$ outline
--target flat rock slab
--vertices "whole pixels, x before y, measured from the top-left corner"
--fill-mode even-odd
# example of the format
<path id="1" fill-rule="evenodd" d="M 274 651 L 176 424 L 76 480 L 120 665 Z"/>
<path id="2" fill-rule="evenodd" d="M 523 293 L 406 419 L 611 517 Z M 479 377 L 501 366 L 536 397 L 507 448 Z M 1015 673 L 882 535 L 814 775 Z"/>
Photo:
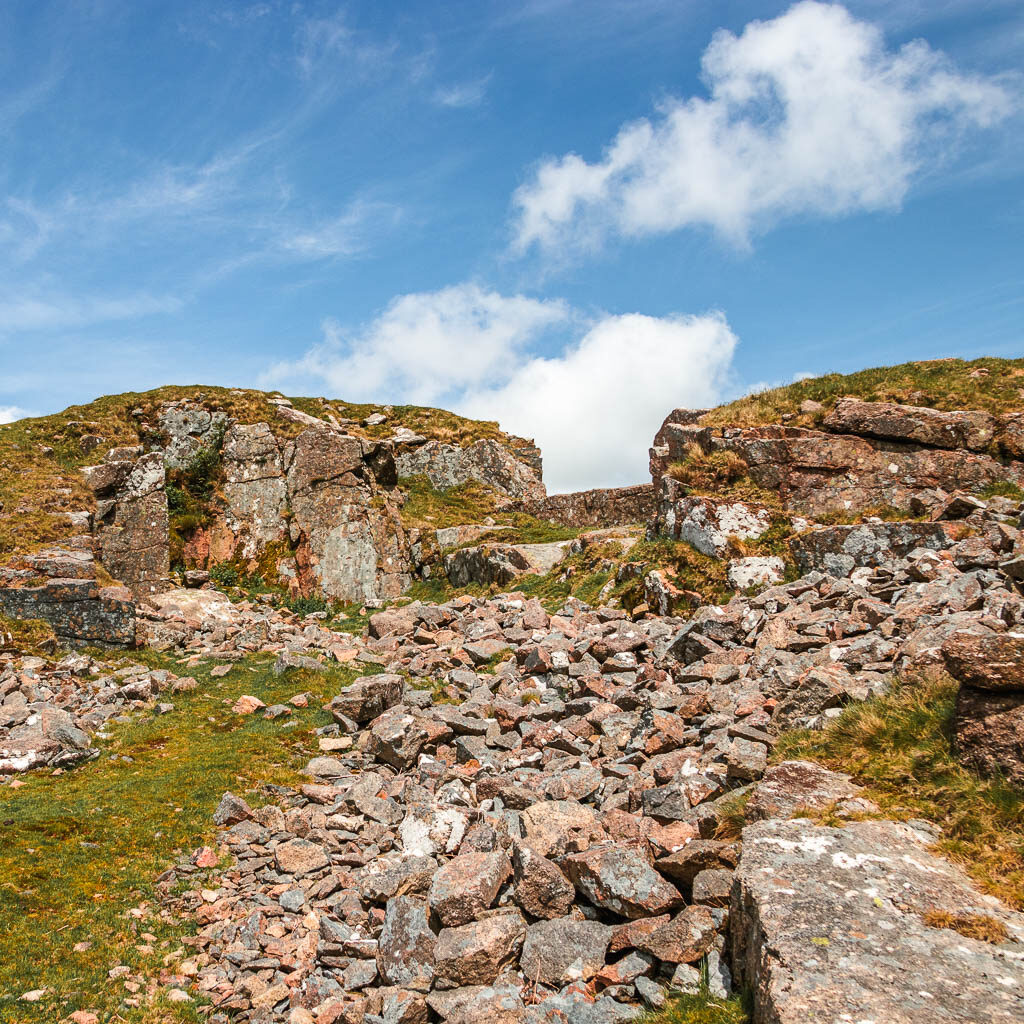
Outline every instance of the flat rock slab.
<path id="1" fill-rule="evenodd" d="M 928 852 L 926 836 L 906 825 L 885 821 L 862 821 L 841 829 L 818 827 L 806 819 L 762 821 L 744 828 L 742 853 L 733 889 L 730 915 L 734 970 L 740 984 L 751 986 L 755 997 L 754 1024 L 794 1024 L 848 1022 L 855 1024 L 982 1024 L 1024 1020 L 1024 915 L 1008 911 L 997 899 L 981 894 L 958 868 Z M 999 945 L 968 938 L 949 928 L 929 927 L 922 917 L 931 911 L 953 916 L 980 915 L 1001 921 L 1009 937 Z"/>

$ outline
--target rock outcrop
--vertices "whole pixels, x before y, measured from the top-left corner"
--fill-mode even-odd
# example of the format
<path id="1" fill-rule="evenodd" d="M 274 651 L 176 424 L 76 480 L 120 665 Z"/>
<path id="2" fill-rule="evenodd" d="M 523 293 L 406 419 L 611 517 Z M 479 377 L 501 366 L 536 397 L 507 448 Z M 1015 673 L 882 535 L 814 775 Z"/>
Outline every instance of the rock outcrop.
<path id="1" fill-rule="evenodd" d="M 889 1024 L 992 1024 L 1020 1020 L 1024 1014 L 1024 916 L 1010 911 L 993 898 L 981 894 L 961 871 L 928 851 L 934 836 L 891 821 L 861 821 L 835 829 L 799 819 L 758 822 L 743 830 L 743 849 L 733 885 L 730 915 L 732 962 L 735 978 L 754 992 L 754 1024 L 802 1024 L 810 1020 L 873 1022 Z M 958 933 L 952 927 L 979 917 L 995 922 L 1009 937 L 999 946 Z"/>
<path id="2" fill-rule="evenodd" d="M 57 640 L 64 644 L 131 647 L 136 641 L 136 614 L 131 592 L 120 586 L 103 586 L 98 582 L 90 535 L 80 535 L 69 540 L 75 547 L 46 549 L 18 558 L 15 567 L 0 568 L 0 613 L 12 619 L 39 619 L 51 625 Z"/>
<path id="3" fill-rule="evenodd" d="M 1005 436 L 1015 420 L 995 421 L 985 413 L 944 413 L 907 406 L 852 401 L 839 404 L 826 424 L 831 429 L 823 431 L 777 425 L 746 427 L 708 427 L 696 422 L 694 413 L 667 420 L 651 449 L 651 469 L 661 510 L 673 497 L 662 492 L 668 466 L 686 459 L 692 445 L 707 453 L 728 451 L 745 461 L 749 477 L 756 485 L 777 493 L 788 512 L 814 516 L 888 505 L 915 515 L 918 509 L 914 502 L 937 503 L 940 495 L 958 490 L 977 491 L 998 482 L 1024 481 L 1024 466 L 1017 462 L 1003 462 L 987 452 L 993 447 L 992 435 Z"/>

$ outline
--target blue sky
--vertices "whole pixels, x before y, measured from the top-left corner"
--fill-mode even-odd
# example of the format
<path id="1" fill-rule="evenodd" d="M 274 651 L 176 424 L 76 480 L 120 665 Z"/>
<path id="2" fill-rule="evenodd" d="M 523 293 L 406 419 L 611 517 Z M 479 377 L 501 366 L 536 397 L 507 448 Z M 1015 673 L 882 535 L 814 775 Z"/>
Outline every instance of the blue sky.
<path id="1" fill-rule="evenodd" d="M 1024 10 L 1018 2 L 853 0 L 846 4 L 635 0 L 412 3 L 8 1 L 0 13 L 0 418 L 53 411 L 102 394 L 182 382 L 255 386 L 359 400 L 437 404 L 491 419 L 540 440 L 552 490 L 641 481 L 650 437 L 671 407 L 705 405 L 796 376 L 934 356 L 1022 355 L 1024 316 Z"/>

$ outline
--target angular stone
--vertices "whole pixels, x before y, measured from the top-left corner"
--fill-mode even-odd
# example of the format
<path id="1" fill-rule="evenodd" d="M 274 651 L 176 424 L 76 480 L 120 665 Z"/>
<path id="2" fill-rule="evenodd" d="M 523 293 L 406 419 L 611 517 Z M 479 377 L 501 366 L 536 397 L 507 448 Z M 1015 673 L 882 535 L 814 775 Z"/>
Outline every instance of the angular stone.
<path id="1" fill-rule="evenodd" d="M 436 939 L 428 924 L 427 915 L 428 906 L 425 900 L 407 896 L 396 896 L 388 901 L 385 912 L 385 918 L 378 945 L 377 964 L 381 976 L 387 983 L 422 992 L 429 991 L 434 975 L 434 954 Z"/>
<path id="2" fill-rule="evenodd" d="M 602 835 L 597 814 L 592 807 L 572 800 L 551 800 L 534 803 L 522 812 L 522 822 L 526 840 L 535 851 L 545 857 L 586 849 L 594 839 Z"/>
<path id="3" fill-rule="evenodd" d="M 767 765 L 767 748 L 765 744 L 750 741 L 736 736 L 730 743 L 726 753 L 727 774 L 731 777 L 746 780 L 754 780 L 762 777 Z"/>
<path id="4" fill-rule="evenodd" d="M 304 839 L 293 839 L 278 845 L 275 851 L 275 858 L 278 870 L 283 873 L 300 876 L 318 871 L 328 866 L 330 861 L 322 846 Z"/>
<path id="5" fill-rule="evenodd" d="M 798 761 L 786 761 L 768 768 L 764 776 L 754 789 L 743 811 L 748 821 L 772 818 L 786 819 L 796 816 L 800 810 L 814 811 L 823 810 L 841 802 L 857 799 L 862 788 L 852 783 L 848 775 L 832 771 L 814 762 Z"/>
<path id="6" fill-rule="evenodd" d="M 401 770 L 412 767 L 416 762 L 420 752 L 428 740 L 428 733 L 416 717 L 398 709 L 392 709 L 385 712 L 374 721 L 370 729 L 368 747 L 370 754 L 382 762 Z"/>
<path id="7" fill-rule="evenodd" d="M 750 556 L 730 560 L 727 571 L 728 582 L 734 589 L 745 591 L 755 587 L 769 586 L 782 580 L 785 573 L 785 563 L 780 556 Z"/>
<path id="8" fill-rule="evenodd" d="M 601 970 L 612 933 L 611 928 L 598 922 L 565 918 L 535 923 L 528 928 L 521 959 L 521 968 L 528 981 L 554 986 L 589 980 Z"/>
<path id="9" fill-rule="evenodd" d="M 724 907 L 729 905 L 733 876 L 733 871 L 722 869 L 707 869 L 699 872 L 694 878 L 692 884 L 693 903 L 716 907 Z"/>
<path id="10" fill-rule="evenodd" d="M 428 897 L 431 908 L 445 926 L 453 927 L 465 924 L 492 906 L 502 886 L 512 873 L 511 865 L 505 853 L 500 851 L 461 854 L 442 866 L 434 876 Z"/>
<path id="11" fill-rule="evenodd" d="M 735 867 L 739 852 L 734 844 L 715 840 L 696 839 L 687 843 L 678 850 L 658 859 L 655 866 L 662 873 L 673 880 L 685 885 L 691 885 L 698 873 L 707 869 L 731 869 Z"/>
<path id="12" fill-rule="evenodd" d="M 468 985 L 486 985 L 494 981 L 503 969 L 517 962 L 526 934 L 526 924 L 521 915 L 515 912 L 500 913 L 457 927 L 442 929 L 438 935 L 435 950 L 435 985 L 452 988 Z"/>
<path id="13" fill-rule="evenodd" d="M 682 904 L 682 897 L 676 888 L 659 875 L 636 847 L 622 844 L 597 845 L 584 852 L 567 856 L 561 863 L 579 892 L 597 907 L 631 919 L 652 916 L 673 910 Z"/>
<path id="14" fill-rule="evenodd" d="M 213 818 L 215 824 L 222 827 L 230 826 L 252 817 L 252 811 L 246 802 L 229 791 L 224 793 L 218 806 L 214 813 Z"/>
<path id="15" fill-rule="evenodd" d="M 1024 633 L 979 633 L 959 631 L 949 636 L 942 646 L 942 653 L 948 672 L 963 685 L 978 689 L 998 691 L 1024 691 Z"/>
<path id="16" fill-rule="evenodd" d="M 427 997 L 428 1005 L 448 1024 L 526 1024 L 526 1010 L 518 988 L 510 984 L 495 986 L 467 986 L 451 991 L 435 991 Z"/>
<path id="17" fill-rule="evenodd" d="M 345 688 L 323 707 L 337 719 L 348 718 L 360 724 L 370 722 L 401 701 L 404 687 L 402 677 L 394 674 L 380 674 L 362 678 Z"/>
<path id="18" fill-rule="evenodd" d="M 556 863 L 539 854 L 526 843 L 522 842 L 513 845 L 512 856 L 515 898 L 520 907 L 534 918 L 551 919 L 565 916 L 574 904 L 576 896 L 575 890 Z"/>
<path id="19" fill-rule="evenodd" d="M 388 636 L 406 636 L 412 634 L 416 629 L 418 608 L 414 605 L 397 608 L 390 608 L 376 613 L 369 618 L 369 636 L 376 638 Z"/>
<path id="20" fill-rule="evenodd" d="M 645 936 L 641 936 L 636 942 L 636 947 L 668 963 L 692 963 L 699 959 L 710 949 L 715 937 L 714 918 L 706 907 L 688 906 L 667 923 Z"/>

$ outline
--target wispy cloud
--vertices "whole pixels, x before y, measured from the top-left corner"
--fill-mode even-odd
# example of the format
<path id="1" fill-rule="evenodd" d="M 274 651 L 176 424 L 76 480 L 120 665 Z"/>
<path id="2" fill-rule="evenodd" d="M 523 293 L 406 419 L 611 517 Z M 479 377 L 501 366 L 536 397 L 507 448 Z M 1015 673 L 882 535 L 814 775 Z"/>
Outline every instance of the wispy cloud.
<path id="1" fill-rule="evenodd" d="M 372 38 L 351 28 L 346 11 L 342 9 L 330 16 L 304 18 L 296 31 L 296 59 L 299 70 L 307 78 L 325 69 L 336 71 L 340 63 L 345 71 L 374 69 L 378 71 L 384 70 L 396 53 L 397 44 Z"/>
<path id="2" fill-rule="evenodd" d="M 60 83 L 64 69 L 53 67 L 33 82 L 16 91 L 12 92 L 0 99 L 0 137 L 11 130 L 17 123 L 50 98 Z"/>
<path id="3" fill-rule="evenodd" d="M 281 241 L 282 249 L 299 257 L 313 258 L 354 256 L 369 249 L 375 241 L 395 227 L 402 219 L 402 208 L 396 204 L 360 199 L 356 199 L 338 216 L 293 232 L 286 232 Z"/>
<path id="4" fill-rule="evenodd" d="M 492 76 L 488 75 L 478 79 L 446 86 L 438 87 L 433 94 L 434 102 L 443 107 L 456 108 L 468 108 L 478 106 L 484 101 Z"/>
<path id="5" fill-rule="evenodd" d="M 181 300 L 172 296 L 156 296 L 141 294 L 110 298 L 49 294 L 32 297 L 24 296 L 0 296 L 0 336 L 37 330 L 75 328 L 114 321 L 135 319 L 140 317 L 174 312 L 181 308 Z"/>

